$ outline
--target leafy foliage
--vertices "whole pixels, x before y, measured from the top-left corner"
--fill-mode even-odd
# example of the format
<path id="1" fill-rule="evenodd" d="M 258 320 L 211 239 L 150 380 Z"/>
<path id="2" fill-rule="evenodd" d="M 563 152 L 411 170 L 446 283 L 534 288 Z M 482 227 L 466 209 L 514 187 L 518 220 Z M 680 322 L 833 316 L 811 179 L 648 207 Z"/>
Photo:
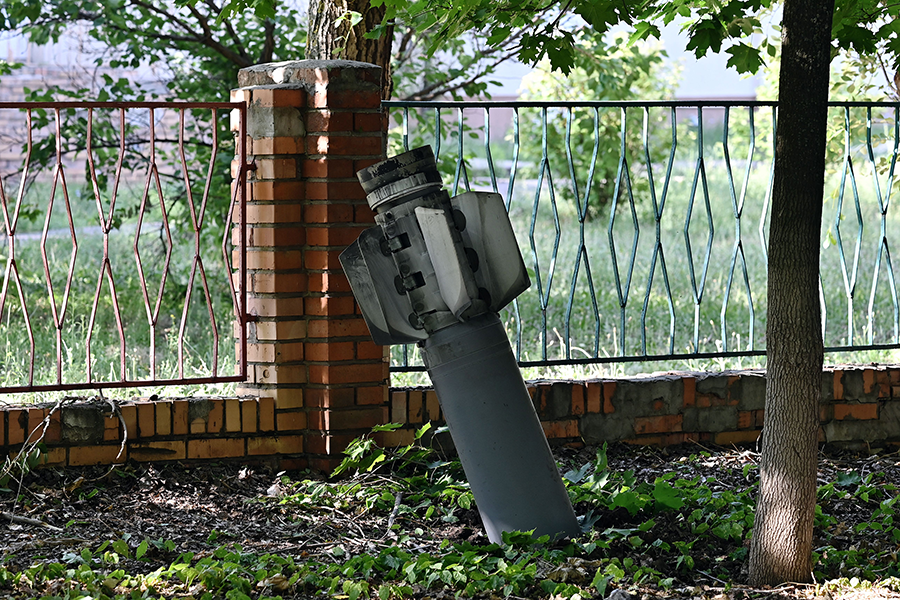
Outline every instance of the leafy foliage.
<path id="1" fill-rule="evenodd" d="M 522 128 L 542 135 L 527 136 L 521 141 L 520 159 L 531 167 L 522 170 L 525 176 L 533 180 L 545 176 L 549 161 L 554 160 L 553 168 L 556 173 L 569 175 L 568 185 L 556 185 L 560 196 L 577 208 L 579 216 L 590 218 L 603 206 L 617 201 L 628 202 L 628 188 L 639 199 L 649 194 L 649 183 L 645 174 L 648 159 L 651 163 L 665 162 L 671 136 L 666 140 L 668 114 L 654 113 L 644 124 L 644 115 L 638 110 L 581 108 L 548 112 L 538 111 L 522 111 Z M 678 72 L 664 73 L 664 50 L 647 44 L 628 46 L 622 36 L 608 40 L 598 34 L 580 34 L 576 42 L 578 51 L 572 70 L 565 77 L 553 71 L 545 58 L 523 81 L 522 100 L 597 101 L 616 101 L 637 98 L 668 99 Z M 568 170 L 562 166 L 562 157 L 567 158 Z M 546 130 L 542 129 L 544 115 L 547 119 Z"/>
<path id="2" fill-rule="evenodd" d="M 401 0 L 378 0 L 388 7 L 387 20 L 408 13 L 420 15 L 422 25 L 437 32 L 429 48 L 433 53 L 446 41 L 468 31 L 482 32 L 490 44 L 496 44 L 515 31 L 521 34 L 519 58 L 534 65 L 546 56 L 552 68 L 567 73 L 577 65 L 578 33 L 586 28 L 602 35 L 619 26 L 632 27 L 631 41 L 660 37 L 660 24 L 681 23 L 688 37 L 687 49 L 699 57 L 712 53 L 724 52 L 730 55 L 728 65 L 743 73 L 756 72 L 765 64 L 771 50 L 769 40 L 754 41 L 752 37 L 762 31 L 760 15 L 776 6 L 775 0 L 708 2 L 697 0 L 654 0 L 646 2 L 595 2 L 591 0 L 546 3 L 535 0 L 520 2 L 488 0 L 458 0 L 446 3 L 417 2 L 410 4 Z M 851 49 L 859 54 L 869 54 L 881 43 L 892 56 L 892 69 L 900 68 L 900 31 L 897 26 L 898 6 L 873 0 L 837 0 L 832 29 L 834 51 Z"/>

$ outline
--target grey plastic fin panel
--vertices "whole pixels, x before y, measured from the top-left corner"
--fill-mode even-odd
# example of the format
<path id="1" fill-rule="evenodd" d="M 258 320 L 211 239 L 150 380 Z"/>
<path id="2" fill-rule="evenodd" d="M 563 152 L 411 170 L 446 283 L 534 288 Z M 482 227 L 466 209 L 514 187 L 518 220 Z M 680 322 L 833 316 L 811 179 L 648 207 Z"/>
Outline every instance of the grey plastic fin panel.
<path id="1" fill-rule="evenodd" d="M 413 310 L 407 295 L 398 293 L 394 285 L 397 268 L 391 256 L 385 256 L 381 249 L 385 239 L 381 227 L 373 227 L 363 231 L 357 240 L 340 254 L 340 261 L 374 342 L 380 345 L 404 344 L 413 343 L 426 339 L 428 335 L 426 331 L 413 326 L 409 317 Z"/>
<path id="2" fill-rule="evenodd" d="M 464 246 L 474 249 L 478 258 L 478 268 L 473 272 L 478 286 L 486 289 L 490 295 L 490 309 L 497 313 L 520 294 L 530 287 L 530 281 L 502 198 L 499 194 L 487 192 L 467 192 L 451 198 L 451 205 L 464 214 L 466 226 L 460 231 Z"/>

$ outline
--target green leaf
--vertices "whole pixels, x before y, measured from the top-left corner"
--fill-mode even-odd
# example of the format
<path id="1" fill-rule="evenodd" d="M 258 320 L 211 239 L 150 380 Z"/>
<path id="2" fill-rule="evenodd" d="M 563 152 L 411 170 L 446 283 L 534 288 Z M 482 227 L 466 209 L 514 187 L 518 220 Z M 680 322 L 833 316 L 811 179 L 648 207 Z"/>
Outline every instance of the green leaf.
<path id="1" fill-rule="evenodd" d="M 759 48 L 755 48 L 742 43 L 738 43 L 730 47 L 725 52 L 731 56 L 727 62 L 727 66 L 736 68 L 739 73 L 757 73 L 765 63 Z"/>
<path id="2" fill-rule="evenodd" d="M 149 543 L 147 539 L 143 539 L 135 551 L 135 558 L 139 560 L 143 558 L 149 548 Z"/>
<path id="3" fill-rule="evenodd" d="M 667 481 L 661 480 L 657 480 L 654 485 L 653 496 L 658 505 L 668 509 L 677 510 L 681 509 L 685 504 L 684 500 L 679 490 L 670 485 Z"/>

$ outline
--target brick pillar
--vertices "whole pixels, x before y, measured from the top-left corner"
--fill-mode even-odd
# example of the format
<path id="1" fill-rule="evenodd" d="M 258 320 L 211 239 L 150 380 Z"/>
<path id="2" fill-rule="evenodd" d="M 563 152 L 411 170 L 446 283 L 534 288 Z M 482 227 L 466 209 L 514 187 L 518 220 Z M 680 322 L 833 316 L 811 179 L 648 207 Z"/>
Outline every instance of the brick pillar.
<path id="1" fill-rule="evenodd" d="M 323 469 L 334 467 L 349 440 L 388 420 L 388 350 L 372 343 L 339 264 L 338 254 L 375 220 L 354 173 L 385 158 L 386 115 L 381 110 L 380 67 L 350 61 L 300 61 L 260 65 L 240 70 L 232 98 L 248 103 L 249 155 L 257 167 L 250 177 L 247 214 L 248 232 L 248 311 L 251 315 L 248 336 L 248 381 L 239 389 L 241 394 L 275 398 L 276 433 L 290 435 L 302 432 L 305 448 L 295 450 L 308 456 L 310 466 Z"/>

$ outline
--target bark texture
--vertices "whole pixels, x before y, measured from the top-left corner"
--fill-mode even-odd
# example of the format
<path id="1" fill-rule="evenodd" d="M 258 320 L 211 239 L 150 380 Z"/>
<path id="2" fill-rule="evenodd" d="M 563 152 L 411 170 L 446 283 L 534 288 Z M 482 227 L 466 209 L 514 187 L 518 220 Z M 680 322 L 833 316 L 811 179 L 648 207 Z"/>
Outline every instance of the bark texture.
<path id="1" fill-rule="evenodd" d="M 333 60 L 338 59 L 359 61 L 382 66 L 382 82 L 383 98 L 389 99 L 392 87 L 390 65 L 391 61 L 393 26 L 389 27 L 385 34 L 376 39 L 365 39 L 365 34 L 381 23 L 385 14 L 386 6 L 371 7 L 368 0 L 309 0 L 309 26 L 307 42 L 306 58 L 317 60 Z M 351 26 L 350 12 L 359 13 L 363 17 L 356 26 Z"/>
<path id="2" fill-rule="evenodd" d="M 783 18 L 783 39 L 772 213 L 769 235 L 767 341 L 767 390 L 760 467 L 760 486 L 749 562 L 751 585 L 761 585 L 812 581 L 811 551 L 816 498 L 817 457 L 823 347 L 818 290 L 820 233 L 823 200 L 831 28 L 834 0 L 785 0 Z"/>

